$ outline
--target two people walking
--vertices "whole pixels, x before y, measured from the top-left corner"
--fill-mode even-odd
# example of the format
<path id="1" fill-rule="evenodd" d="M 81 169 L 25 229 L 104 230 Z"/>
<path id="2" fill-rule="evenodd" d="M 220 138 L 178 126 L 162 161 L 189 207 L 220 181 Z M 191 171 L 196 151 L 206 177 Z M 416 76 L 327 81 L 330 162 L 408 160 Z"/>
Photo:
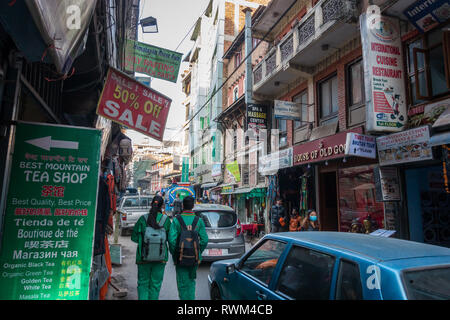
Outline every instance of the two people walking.
<path id="1" fill-rule="evenodd" d="M 131 240 L 137 243 L 136 262 L 138 269 L 138 300 L 158 300 L 164 274 L 165 267 L 168 260 L 168 250 L 171 254 L 176 268 L 176 277 L 179 296 L 180 300 L 195 300 L 196 275 L 198 266 L 202 259 L 201 254 L 207 246 L 208 238 L 203 220 L 196 216 L 192 210 L 194 206 L 194 198 L 189 196 L 183 199 L 183 211 L 175 216 L 173 221 L 162 213 L 163 198 L 159 196 L 155 196 L 149 213 L 140 217 L 134 228 Z"/>

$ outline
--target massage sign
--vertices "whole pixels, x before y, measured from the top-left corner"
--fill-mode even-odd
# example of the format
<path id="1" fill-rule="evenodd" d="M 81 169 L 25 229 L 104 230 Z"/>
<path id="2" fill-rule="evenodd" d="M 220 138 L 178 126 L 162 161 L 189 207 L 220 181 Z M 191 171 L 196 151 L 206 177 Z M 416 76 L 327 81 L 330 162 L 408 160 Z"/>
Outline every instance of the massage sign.
<path id="1" fill-rule="evenodd" d="M 107 77 L 103 91 L 97 107 L 97 114 L 157 140 L 162 142 L 169 111 L 172 100 L 156 91 L 145 86 L 114 68 L 110 68 Z"/>
<path id="2" fill-rule="evenodd" d="M 365 79 L 367 132 L 397 132 L 403 130 L 407 121 L 407 117 L 403 62 L 401 45 L 400 28 L 398 19 L 390 18 L 375 13 L 373 14 L 363 14 L 360 19 Z"/>
<path id="3" fill-rule="evenodd" d="M 18 123 L 16 132 L 3 228 L 2 244 L 0 256 L 0 299 L 27 300 L 53 300 L 57 299 L 76 300 L 88 299 L 89 287 L 89 276 L 91 268 L 99 175 L 101 131 L 96 129 L 44 124 Z"/>

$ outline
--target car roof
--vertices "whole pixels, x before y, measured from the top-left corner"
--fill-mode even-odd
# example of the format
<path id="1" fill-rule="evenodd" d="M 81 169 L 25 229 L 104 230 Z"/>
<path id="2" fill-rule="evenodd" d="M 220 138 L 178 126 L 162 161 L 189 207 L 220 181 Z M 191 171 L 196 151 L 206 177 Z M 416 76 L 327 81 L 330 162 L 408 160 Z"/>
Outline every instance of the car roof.
<path id="1" fill-rule="evenodd" d="M 234 209 L 230 207 L 225 205 L 215 204 L 195 204 L 193 210 L 194 211 L 205 211 L 209 210 L 226 211 L 233 211 L 234 213 Z"/>
<path id="2" fill-rule="evenodd" d="M 367 257 L 380 261 L 388 261 L 404 259 L 431 257 L 448 256 L 450 262 L 450 249 L 443 247 L 416 242 L 392 238 L 387 238 L 365 234 L 338 232 L 313 231 L 309 232 L 304 231 L 300 232 L 287 232 L 272 234 L 269 235 L 280 239 L 290 239 L 304 243 L 309 243 L 315 245 L 323 246 L 346 253 L 363 255 Z"/>
<path id="3" fill-rule="evenodd" d="M 126 198 L 137 198 L 150 197 L 154 197 L 154 195 L 125 195 L 123 196 L 124 200 Z"/>

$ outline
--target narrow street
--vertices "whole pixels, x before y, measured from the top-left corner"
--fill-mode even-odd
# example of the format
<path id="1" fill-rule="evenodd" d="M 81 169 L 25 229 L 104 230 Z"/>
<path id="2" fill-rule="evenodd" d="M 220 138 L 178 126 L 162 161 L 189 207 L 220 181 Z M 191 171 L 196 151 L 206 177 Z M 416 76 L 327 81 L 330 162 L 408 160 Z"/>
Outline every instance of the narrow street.
<path id="1" fill-rule="evenodd" d="M 110 286 L 106 300 L 138 300 L 137 289 L 137 268 L 135 262 L 136 243 L 132 242 L 129 234 L 119 237 L 119 242 L 122 246 L 122 257 L 123 255 L 122 265 L 113 265 L 112 283 L 118 288 L 123 289 L 127 289 L 127 295 L 123 297 L 118 297 L 114 296 L 115 289 Z M 171 258 L 170 258 L 165 269 L 164 278 L 159 299 L 162 300 L 179 300 L 178 295 L 175 272 L 175 267 Z M 196 300 L 210 300 L 207 278 L 211 264 L 211 262 L 202 262 L 198 270 L 196 285 Z M 251 248 L 251 244 L 246 241 L 246 252 Z M 113 237 L 109 238 L 112 244 Z"/>

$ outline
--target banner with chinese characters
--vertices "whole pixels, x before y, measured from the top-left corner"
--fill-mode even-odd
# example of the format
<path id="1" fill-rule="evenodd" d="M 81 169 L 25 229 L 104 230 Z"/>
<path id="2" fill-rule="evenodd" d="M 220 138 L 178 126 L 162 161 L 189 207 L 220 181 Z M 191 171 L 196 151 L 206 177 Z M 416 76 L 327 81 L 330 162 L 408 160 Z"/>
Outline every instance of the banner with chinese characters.
<path id="1" fill-rule="evenodd" d="M 146 74 L 152 77 L 161 79 L 176 83 L 182 58 L 182 53 L 180 53 L 166 49 L 127 39 L 125 51 L 125 56 L 124 67 L 126 71 L 136 72 Z"/>
<path id="2" fill-rule="evenodd" d="M 94 232 L 99 175 L 101 136 L 101 130 L 85 128 L 43 124 L 18 123 L 16 132 L 3 230 L 2 244 L 0 256 L 0 300 L 45 300 L 66 299 L 83 300 L 88 299 L 89 287 L 89 279 L 93 250 Z"/>
<path id="3" fill-rule="evenodd" d="M 366 128 L 367 132 L 396 132 L 404 130 L 407 119 L 405 79 L 402 51 L 402 46 L 399 21 L 397 19 L 375 14 L 362 14 L 360 18 L 361 37 L 363 54 L 366 102 Z"/>
<path id="4" fill-rule="evenodd" d="M 172 100 L 158 92 L 149 88 L 132 78 L 113 68 L 110 68 L 107 77 L 100 100 L 97 107 L 97 114 L 157 140 L 162 142 L 169 111 Z"/>

